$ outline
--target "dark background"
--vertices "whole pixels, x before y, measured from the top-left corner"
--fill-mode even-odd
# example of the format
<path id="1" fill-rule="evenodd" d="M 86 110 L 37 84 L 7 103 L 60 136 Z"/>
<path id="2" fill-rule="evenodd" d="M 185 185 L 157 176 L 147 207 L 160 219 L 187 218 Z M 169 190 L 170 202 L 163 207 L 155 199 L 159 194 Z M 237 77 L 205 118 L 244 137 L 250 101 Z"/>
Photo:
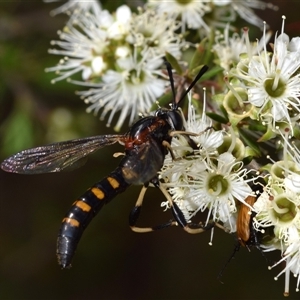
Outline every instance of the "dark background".
<path id="1" fill-rule="evenodd" d="M 73 262 L 73 269 L 61 271 L 57 264 L 55 255 L 56 237 L 62 218 L 75 199 L 91 185 L 117 167 L 117 160 L 111 156 L 115 151 L 122 151 L 120 147 L 107 147 L 94 154 L 83 168 L 67 173 L 25 176 L 0 172 L 0 299 L 283 299 L 284 275 L 276 283 L 272 278 L 279 273 L 282 266 L 268 272 L 266 261 L 255 248 L 250 253 L 244 248 L 239 251 L 224 273 L 222 285 L 217 279 L 218 273 L 231 254 L 234 247 L 234 238 L 216 229 L 213 247 L 208 246 L 210 232 L 199 235 L 189 235 L 179 228 L 170 228 L 156 233 L 138 234 L 131 232 L 128 226 L 128 214 L 135 202 L 141 187 L 132 187 L 105 207 L 84 233 Z M 53 18 L 49 16 L 50 10 L 57 7 L 59 3 L 46 4 L 39 1 L 0 1 L 0 125 L 1 159 L 23 149 L 59 140 L 113 132 L 95 117 L 85 113 L 86 105 L 73 93 L 78 87 L 60 81 L 53 86 L 50 82 L 56 75 L 43 72 L 46 67 L 54 66 L 60 57 L 46 53 L 51 39 L 57 39 L 56 31 L 63 28 L 66 18 L 63 14 Z M 298 36 L 300 32 L 300 1 L 274 1 L 281 9 L 276 12 L 269 10 L 256 12 L 276 30 L 281 30 L 281 14 L 287 15 L 286 32 L 292 36 Z M 153 225 L 171 219 L 170 211 L 163 213 L 160 204 L 163 200 L 162 195 L 153 189 L 147 192 L 140 225 Z M 295 293 L 296 280 L 291 276 L 291 299 L 299 299 L 299 294 Z M 56 121 L 57 116 L 70 115 L 70 121 L 63 125 Z M 279 259 L 279 252 L 272 255 L 274 259 Z"/>

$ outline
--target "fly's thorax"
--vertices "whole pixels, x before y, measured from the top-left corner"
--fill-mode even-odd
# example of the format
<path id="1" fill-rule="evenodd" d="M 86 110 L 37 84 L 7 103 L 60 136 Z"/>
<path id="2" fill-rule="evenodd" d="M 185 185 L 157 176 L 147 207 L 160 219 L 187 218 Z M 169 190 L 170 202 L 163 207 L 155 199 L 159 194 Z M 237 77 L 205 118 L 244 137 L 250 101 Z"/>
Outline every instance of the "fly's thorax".
<path id="1" fill-rule="evenodd" d="M 158 142 L 154 139 L 149 138 L 148 140 L 141 144 L 135 145 L 132 149 L 126 150 L 126 154 L 121 161 L 119 165 L 122 171 L 122 175 L 127 184 L 143 184 L 147 183 L 157 175 L 157 173 L 161 168 L 163 164 L 165 157 L 165 149 L 162 144 Z"/>
<path id="2" fill-rule="evenodd" d="M 167 120 L 166 114 L 162 116 L 151 116 L 145 117 L 136 122 L 127 133 L 126 136 L 125 146 L 125 150 L 130 150 L 138 147 L 148 141 L 156 141 L 157 143 L 161 143 L 165 140 L 170 141 L 170 136 L 169 134 L 173 129 Z"/>

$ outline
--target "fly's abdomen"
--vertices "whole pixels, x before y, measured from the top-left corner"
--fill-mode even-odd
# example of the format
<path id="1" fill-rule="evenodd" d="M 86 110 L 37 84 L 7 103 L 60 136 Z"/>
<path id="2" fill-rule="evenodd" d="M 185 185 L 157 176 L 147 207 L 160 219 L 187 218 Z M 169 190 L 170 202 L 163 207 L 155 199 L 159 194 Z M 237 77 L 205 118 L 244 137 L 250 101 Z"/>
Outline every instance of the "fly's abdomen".
<path id="1" fill-rule="evenodd" d="M 106 204 L 111 200 L 119 193 L 123 192 L 129 185 L 124 179 L 121 172 L 121 168 L 117 168 L 116 170 L 87 190 L 79 199 L 75 201 L 63 220 L 58 236 L 57 243 L 57 256 L 59 265 L 63 268 L 67 268 L 71 266 L 71 261 L 74 255 L 78 243 L 85 228 L 96 214 L 100 211 L 104 204 Z"/>

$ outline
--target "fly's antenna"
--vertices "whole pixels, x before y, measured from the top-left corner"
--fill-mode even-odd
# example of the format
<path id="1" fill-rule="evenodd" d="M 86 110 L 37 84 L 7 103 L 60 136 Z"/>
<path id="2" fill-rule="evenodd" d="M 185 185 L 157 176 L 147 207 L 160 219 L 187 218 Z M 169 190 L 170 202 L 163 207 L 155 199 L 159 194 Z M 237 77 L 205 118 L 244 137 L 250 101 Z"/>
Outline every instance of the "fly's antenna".
<path id="1" fill-rule="evenodd" d="M 178 108 L 179 103 L 182 101 L 195 85 L 197 82 L 203 75 L 208 69 L 208 66 L 204 65 L 199 72 L 190 85 L 185 91 L 179 100 L 176 104 L 176 108 Z"/>
<path id="2" fill-rule="evenodd" d="M 204 65 L 199 72 L 190 85 L 180 98 L 178 102 L 176 103 L 175 104 L 176 95 L 174 83 L 174 80 L 172 71 L 172 67 L 170 63 L 166 60 L 164 62 L 166 66 L 169 77 L 173 98 L 172 109 L 177 109 L 179 105 L 179 104 L 185 97 L 195 85 L 198 81 L 208 69 L 208 66 Z"/>
<path id="3" fill-rule="evenodd" d="M 172 108 L 174 109 L 178 107 L 177 106 L 175 102 L 176 94 L 175 90 L 174 81 L 172 70 L 172 68 L 171 64 L 167 61 L 165 59 L 165 63 L 169 77 L 171 88 L 173 96 Z"/>

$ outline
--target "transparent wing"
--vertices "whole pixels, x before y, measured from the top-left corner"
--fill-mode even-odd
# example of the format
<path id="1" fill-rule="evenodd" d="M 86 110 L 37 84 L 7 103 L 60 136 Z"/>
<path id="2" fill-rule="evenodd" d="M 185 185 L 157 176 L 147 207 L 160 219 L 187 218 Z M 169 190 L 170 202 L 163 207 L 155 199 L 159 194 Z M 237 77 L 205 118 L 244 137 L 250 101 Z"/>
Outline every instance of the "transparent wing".
<path id="1" fill-rule="evenodd" d="M 44 146 L 24 150 L 8 158 L 2 162 L 1 167 L 4 171 L 8 172 L 24 174 L 33 174 L 55 172 L 59 172 L 66 169 L 72 169 L 76 167 L 76 163 L 90 154 L 105 146 L 113 144 L 117 142 L 124 142 L 124 135 L 102 135 L 100 136 L 96 136 L 78 139 L 55 143 Z M 79 166 L 83 164 L 78 164 Z"/>

